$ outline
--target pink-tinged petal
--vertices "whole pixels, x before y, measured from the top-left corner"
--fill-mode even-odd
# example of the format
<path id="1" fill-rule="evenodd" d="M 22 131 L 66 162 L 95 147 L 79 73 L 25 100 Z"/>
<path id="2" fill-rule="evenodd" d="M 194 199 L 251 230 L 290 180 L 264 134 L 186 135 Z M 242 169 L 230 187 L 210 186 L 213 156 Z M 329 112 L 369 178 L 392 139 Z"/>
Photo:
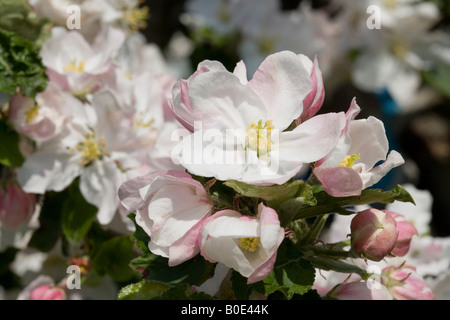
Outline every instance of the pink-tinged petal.
<path id="1" fill-rule="evenodd" d="M 392 150 L 389 154 L 385 162 L 377 166 L 368 172 L 360 174 L 361 178 L 363 182 L 363 189 L 367 188 L 373 185 L 382 179 L 390 170 L 403 164 L 405 161 L 398 151 Z"/>
<path id="2" fill-rule="evenodd" d="M 325 192 L 332 196 L 336 197 L 359 196 L 361 193 L 363 184 L 361 179 L 358 173 L 354 169 L 347 167 L 342 167 L 326 168 L 318 167 L 313 170 L 314 174 L 321 182 Z"/>
<path id="3" fill-rule="evenodd" d="M 194 130 L 194 121 L 192 111 L 188 94 L 188 86 L 185 80 L 180 79 L 178 82 L 176 82 L 173 88 L 173 95 L 172 100 L 169 101 L 169 106 L 172 111 L 174 116 L 185 128 L 191 132 L 195 131 Z"/>
<path id="4" fill-rule="evenodd" d="M 368 282 L 364 282 L 350 282 L 337 285 L 328 295 L 328 297 L 340 300 L 393 300 L 393 298 L 386 287 L 380 283 L 374 284 L 369 284 Z"/>
<path id="5" fill-rule="evenodd" d="M 265 206 L 261 203 L 258 207 L 258 216 L 260 220 L 260 242 L 262 246 L 267 250 L 265 251 L 270 251 L 274 249 L 274 247 L 278 247 L 280 238 L 280 231 L 281 233 L 281 241 L 284 237 L 284 228 L 280 227 L 280 223 L 279 218 L 277 212 L 273 209 L 269 207 Z"/>
<path id="6" fill-rule="evenodd" d="M 272 272 L 276 259 L 277 255 L 277 251 L 275 251 L 270 257 L 270 258 L 265 261 L 253 271 L 247 280 L 247 284 L 251 284 L 259 281 L 264 279 Z"/>
<path id="7" fill-rule="evenodd" d="M 211 129 L 216 129 L 224 132 L 228 129 L 241 129 L 245 130 L 251 122 L 258 122 L 259 119 L 269 119 L 266 108 L 257 95 L 249 88 L 241 84 L 238 78 L 231 73 L 222 71 L 216 72 L 209 72 L 198 75 L 192 82 L 189 88 L 189 95 L 195 121 L 200 121 L 204 130 Z"/>
<path id="8" fill-rule="evenodd" d="M 369 118 L 355 120 L 350 123 L 349 130 L 349 134 L 352 142 L 349 154 L 351 155 L 360 153 L 360 159 L 354 163 L 364 164 L 364 171 L 368 171 L 379 161 L 385 161 L 389 147 L 383 122 L 374 117 L 370 116 Z"/>
<path id="9" fill-rule="evenodd" d="M 205 218 L 200 221 L 180 238 L 171 245 L 169 249 L 169 266 L 175 266 L 184 262 L 192 258 L 200 252 L 199 239 L 202 229 L 204 225 Z"/>
<path id="10" fill-rule="evenodd" d="M 292 52 L 287 51 L 283 51 L 268 56 L 261 64 L 251 80 L 248 82 L 248 86 L 258 95 L 265 105 L 267 118 L 262 120 L 272 120 L 275 127 L 281 130 L 286 129 L 294 120 L 300 116 L 303 110 L 302 106 L 302 102 L 311 90 L 312 86 L 310 76 L 299 57 Z"/>
<path id="11" fill-rule="evenodd" d="M 294 130 L 287 132 L 280 133 L 280 145 L 279 149 L 280 155 L 280 159 L 289 161 L 305 163 L 311 163 L 320 159 L 327 155 L 335 146 L 341 136 L 341 132 L 345 125 L 345 116 L 343 112 L 340 113 L 331 113 L 319 115 L 312 118 L 298 126 Z"/>
<path id="12" fill-rule="evenodd" d="M 58 71 L 51 69 L 53 68 L 48 67 L 46 70 L 46 74 L 51 82 L 57 84 L 61 89 L 65 91 L 69 91 L 71 90 L 71 86 L 69 81 L 67 75 L 58 72 Z"/>
<path id="13" fill-rule="evenodd" d="M 247 74 L 247 70 L 244 62 L 243 61 L 239 61 L 236 65 L 235 69 L 234 69 L 233 73 L 240 81 L 243 85 L 246 85 L 248 82 Z"/>
<path id="14" fill-rule="evenodd" d="M 150 174 L 142 176 L 136 177 L 125 182 L 119 187 L 118 194 L 122 204 L 125 208 L 131 212 L 134 212 L 139 209 L 144 205 L 145 201 L 140 195 L 139 190 L 150 184 L 158 174 Z"/>
<path id="15" fill-rule="evenodd" d="M 297 125 L 303 122 L 312 117 L 319 111 L 323 104 L 325 97 L 325 91 L 322 74 L 318 64 L 317 55 L 314 59 L 313 66 L 310 74 L 312 85 L 312 89 L 303 101 L 303 111 L 300 117 L 296 121 Z"/>

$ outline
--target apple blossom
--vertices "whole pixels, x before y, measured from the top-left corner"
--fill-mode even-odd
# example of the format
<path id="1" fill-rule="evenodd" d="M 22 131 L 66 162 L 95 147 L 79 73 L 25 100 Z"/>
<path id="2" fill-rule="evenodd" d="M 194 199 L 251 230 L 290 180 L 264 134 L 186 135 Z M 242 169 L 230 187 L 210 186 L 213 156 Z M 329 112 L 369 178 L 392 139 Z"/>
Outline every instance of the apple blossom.
<path id="1" fill-rule="evenodd" d="M 63 91 L 54 83 L 50 82 L 44 92 L 37 94 L 35 100 L 21 95 L 15 95 L 11 98 L 11 102 L 9 114 L 9 120 L 18 132 L 36 141 L 41 142 L 46 141 L 54 137 L 60 133 L 65 122 L 72 117 L 72 110 L 81 108 L 82 104 L 78 99 Z"/>
<path id="2" fill-rule="evenodd" d="M 43 64 L 47 67 L 47 74 L 50 80 L 60 86 L 63 90 L 82 97 L 97 90 L 105 80 L 112 75 L 115 67 L 114 60 L 125 38 L 123 31 L 111 27 L 106 29 L 99 33 L 92 45 L 79 33 L 75 31 L 68 31 L 59 27 L 52 28 L 52 37 L 44 43 L 40 52 Z"/>
<path id="3" fill-rule="evenodd" d="M 413 236 L 418 234 L 417 230 L 412 223 L 405 219 L 403 215 L 393 211 L 383 210 L 385 212 L 391 215 L 396 221 L 397 229 L 399 232 L 397 241 L 395 246 L 392 251 L 392 254 L 396 256 L 404 256 L 408 253 L 410 246 L 411 240 Z"/>
<path id="4" fill-rule="evenodd" d="M 177 160 L 193 174 L 225 180 L 233 179 L 247 183 L 260 185 L 281 184 L 293 177 L 305 164 L 318 160 L 327 154 L 334 147 L 345 124 L 343 113 L 332 113 L 316 116 L 304 122 L 291 131 L 285 131 L 303 111 L 302 102 L 311 90 L 311 80 L 300 56 L 288 51 L 284 51 L 268 56 L 250 81 L 244 77 L 244 63 L 237 64 L 234 74 L 226 71 L 205 72 L 197 75 L 189 85 L 189 100 L 194 122 L 194 132 L 182 140 L 178 149 L 182 151 Z"/>
<path id="5" fill-rule="evenodd" d="M 388 289 L 396 301 L 397 300 L 432 300 L 436 298 L 433 293 L 421 276 L 417 274 L 415 267 L 403 264 L 398 266 L 390 266 L 383 269 L 381 277 L 383 283 Z"/>
<path id="6" fill-rule="evenodd" d="M 35 194 L 27 193 L 19 186 L 13 182 L 3 187 L 0 184 L 0 218 L 1 226 L 6 229 L 15 229 L 29 220 L 35 210 L 36 202 L 36 198 Z"/>
<path id="7" fill-rule="evenodd" d="M 390 254 L 395 246 L 396 245 L 399 232 L 397 229 L 396 221 L 390 214 L 377 209 L 371 208 L 358 213 L 351 221 L 351 240 L 352 250 L 357 253 L 359 253 L 370 260 L 379 261 Z"/>
<path id="8" fill-rule="evenodd" d="M 325 191 L 329 194 L 336 197 L 355 196 L 360 195 L 361 191 L 373 185 L 383 178 L 390 170 L 404 163 L 404 159 L 397 151 L 393 150 L 387 155 L 389 147 L 383 122 L 372 116 L 366 119 L 362 119 L 354 120 L 360 110 L 354 98 L 350 107 L 346 114 L 347 122 L 345 127 L 342 131 L 340 140 L 330 153 L 325 157 L 315 163 L 313 172 L 322 184 Z M 382 164 L 376 165 L 379 161 L 384 161 Z"/>
<path id="9" fill-rule="evenodd" d="M 124 182 L 119 189 L 119 197 L 123 206 L 130 211 L 136 213 L 136 222 L 152 238 L 148 244 L 150 250 L 155 254 L 169 258 L 169 266 L 175 266 L 195 256 L 200 250 L 197 239 L 200 233 L 202 223 L 211 212 L 212 206 L 208 198 L 206 191 L 200 183 L 192 178 L 189 174 L 179 171 L 171 170 L 137 177 Z"/>
<path id="10" fill-rule="evenodd" d="M 243 276 L 248 278 L 248 284 L 253 283 L 263 279 L 272 271 L 276 258 L 278 248 L 284 238 L 284 229 L 280 225 L 277 213 L 271 208 L 259 203 L 257 216 L 253 217 L 241 215 L 238 211 L 228 210 L 219 211 L 205 220 L 204 225 L 201 231 L 201 255 L 211 262 L 219 262 L 237 271 Z"/>
<path id="11" fill-rule="evenodd" d="M 66 188 L 76 177 L 80 177 L 80 191 L 88 202 L 100 208 L 97 216 L 100 223 L 107 224 L 112 220 L 119 204 L 117 193 L 120 183 L 126 179 L 126 172 L 141 165 L 145 160 L 146 152 L 150 150 L 156 137 L 155 129 L 152 121 L 159 122 L 151 116 L 153 108 L 144 102 L 136 107 L 140 112 L 126 113 L 118 103 L 114 95 L 108 91 L 95 93 L 92 99 L 92 104 L 84 104 L 81 109 L 72 108 L 73 116 L 71 121 L 67 123 L 60 135 L 41 144 L 37 150 L 28 158 L 18 171 L 18 181 L 24 189 L 30 192 L 41 194 L 48 190 L 60 191 Z M 156 109 L 154 115 L 159 114 Z"/>
<path id="12" fill-rule="evenodd" d="M 385 286 L 381 284 L 375 285 L 371 285 L 364 281 L 356 281 L 352 282 L 348 282 L 340 284 L 336 286 L 327 294 L 327 298 L 331 299 L 342 300 L 392 300 L 393 298 L 389 291 Z"/>

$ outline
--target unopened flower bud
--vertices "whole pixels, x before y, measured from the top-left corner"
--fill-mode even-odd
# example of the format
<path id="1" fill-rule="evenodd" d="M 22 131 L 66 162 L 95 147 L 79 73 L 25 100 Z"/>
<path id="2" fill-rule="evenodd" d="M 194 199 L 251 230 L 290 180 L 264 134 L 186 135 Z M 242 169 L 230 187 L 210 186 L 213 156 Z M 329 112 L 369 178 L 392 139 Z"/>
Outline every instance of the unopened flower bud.
<path id="1" fill-rule="evenodd" d="M 344 300 L 392 300 L 393 298 L 385 286 L 381 284 L 376 285 L 378 286 L 370 285 L 369 283 L 361 281 L 357 281 L 353 282 L 343 283 L 334 287 L 326 296 L 331 299 Z"/>
<path id="2" fill-rule="evenodd" d="M 371 208 L 358 213 L 351 221 L 351 238 L 352 250 L 356 253 L 361 254 L 366 258 L 375 261 L 379 261 L 390 254 L 396 244 L 399 233 L 395 219 L 390 214 L 377 209 Z"/>
<path id="3" fill-rule="evenodd" d="M 399 266 L 390 266 L 383 269 L 381 276 L 382 283 L 386 286 L 396 301 L 397 300 L 432 300 L 436 298 L 433 293 L 423 279 L 416 271 L 415 267 L 406 265 L 401 265 Z"/>
<path id="4" fill-rule="evenodd" d="M 66 295 L 63 289 L 59 287 L 48 285 L 43 285 L 31 291 L 30 296 L 30 300 L 64 300 L 66 299 Z"/>
<path id="5" fill-rule="evenodd" d="M 36 201 L 36 196 L 25 192 L 17 185 L 15 183 L 11 183 L 3 189 L 0 185 L 0 220 L 3 227 L 7 229 L 15 229 L 29 220 L 35 209 Z"/>
<path id="6" fill-rule="evenodd" d="M 383 211 L 388 213 L 396 220 L 397 228 L 399 232 L 398 238 L 395 246 L 393 250 L 392 249 L 392 254 L 396 256 L 404 256 L 408 253 L 410 246 L 411 240 L 414 235 L 418 235 L 418 232 L 414 225 L 411 222 L 407 221 L 403 215 L 396 212 L 384 210 Z"/>

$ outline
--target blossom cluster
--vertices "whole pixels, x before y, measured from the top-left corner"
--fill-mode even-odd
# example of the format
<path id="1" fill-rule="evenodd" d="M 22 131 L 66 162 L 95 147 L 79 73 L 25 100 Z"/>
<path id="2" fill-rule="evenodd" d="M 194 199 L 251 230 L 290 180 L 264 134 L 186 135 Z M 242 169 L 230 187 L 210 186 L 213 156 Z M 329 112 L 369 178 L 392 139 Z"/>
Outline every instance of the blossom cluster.
<path id="1" fill-rule="evenodd" d="M 446 290 L 438 288 L 448 281 L 450 240 L 430 236 L 429 199 L 412 187 L 377 188 L 384 177 L 406 162 L 404 156 L 390 146 L 384 123 L 373 115 L 363 119 L 357 95 L 339 112 L 322 111 L 334 64 L 351 50 L 362 50 L 351 64 L 355 83 L 374 92 L 386 87 L 400 105 L 419 88 L 411 64 L 425 58 L 411 54 L 409 42 L 404 47 L 380 46 L 380 37 L 399 35 L 405 21 L 425 14 L 429 22 L 415 27 L 425 32 L 438 16 L 430 3 L 418 5 L 406 1 L 392 7 L 382 1 L 384 31 L 371 40 L 362 28 L 349 28 L 359 34 L 343 38 L 344 21 L 360 24 L 361 12 L 368 4 L 349 5 L 349 1 L 340 1 L 336 21 L 304 4 L 296 12 L 282 12 L 275 1 L 189 1 L 181 20 L 193 30 L 211 29 L 218 34 L 242 33 L 240 60 L 229 69 L 219 60 L 205 58 L 187 73 L 165 56 L 158 46 L 148 42 L 138 30 L 145 26 L 149 10 L 138 1 L 78 0 L 83 28 L 70 30 L 65 27 L 70 1 L 29 0 L 29 9 L 52 24 L 34 44 L 46 75 L 45 89 L 29 95 L 22 84 L 0 104 L 0 137 L 16 149 L 18 154 L 0 152 L 0 254 L 5 256 L 5 265 L 23 277 L 17 300 L 56 300 L 85 298 L 73 293 L 70 281 L 79 278 L 43 275 L 26 280 L 28 272 L 44 267 L 44 260 L 63 254 L 64 266 L 74 266 L 86 287 L 108 276 L 104 292 L 118 299 L 171 299 L 173 292 L 183 292 L 185 298 L 266 299 L 278 294 L 288 299 L 307 293 L 323 299 L 433 299 Z M 441 37 L 430 50 L 437 54 L 436 62 L 447 59 Z M 399 58 L 406 58 L 407 68 L 398 64 Z M 426 265 L 425 260 L 439 265 L 439 269 Z M 381 50 L 363 49 L 369 43 Z"/>

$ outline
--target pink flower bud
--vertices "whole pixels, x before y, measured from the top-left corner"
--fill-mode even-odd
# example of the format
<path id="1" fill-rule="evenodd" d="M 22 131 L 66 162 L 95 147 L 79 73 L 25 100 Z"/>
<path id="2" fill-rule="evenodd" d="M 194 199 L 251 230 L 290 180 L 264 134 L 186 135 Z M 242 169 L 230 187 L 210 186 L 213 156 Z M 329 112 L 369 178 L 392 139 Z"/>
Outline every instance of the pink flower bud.
<path id="1" fill-rule="evenodd" d="M 392 300 L 393 298 L 386 287 L 380 283 L 374 284 L 358 281 L 360 282 L 351 282 L 340 284 L 333 288 L 327 295 L 328 298 L 340 300 Z"/>
<path id="2" fill-rule="evenodd" d="M 396 301 L 397 300 L 432 300 L 436 298 L 433 293 L 423 279 L 416 271 L 415 267 L 404 265 L 398 266 L 390 266 L 383 269 L 381 276 L 382 282 L 388 289 Z"/>
<path id="3" fill-rule="evenodd" d="M 411 240 L 414 235 L 418 235 L 418 231 L 412 223 L 406 220 L 406 219 L 403 215 L 393 211 L 383 210 L 384 212 L 388 213 L 395 219 L 397 224 L 397 228 L 399 232 L 398 238 L 395 246 L 393 250 L 392 249 L 392 254 L 396 256 L 404 256 L 408 253 L 410 246 Z"/>
<path id="4" fill-rule="evenodd" d="M 14 229 L 29 220 L 35 209 L 36 201 L 36 196 L 25 192 L 17 185 L 15 183 L 11 183 L 4 189 L 0 186 L 0 220 L 4 228 L 9 229 Z"/>
<path id="5" fill-rule="evenodd" d="M 396 244 L 399 232 L 397 229 L 395 219 L 390 214 L 377 209 L 371 208 L 358 213 L 351 221 L 351 242 L 353 251 L 362 255 L 368 259 L 375 261 L 379 261 L 391 253 Z"/>
<path id="6" fill-rule="evenodd" d="M 64 300 L 66 299 L 66 295 L 63 289 L 58 287 L 47 285 L 43 285 L 31 291 L 30 296 L 30 300 Z"/>

